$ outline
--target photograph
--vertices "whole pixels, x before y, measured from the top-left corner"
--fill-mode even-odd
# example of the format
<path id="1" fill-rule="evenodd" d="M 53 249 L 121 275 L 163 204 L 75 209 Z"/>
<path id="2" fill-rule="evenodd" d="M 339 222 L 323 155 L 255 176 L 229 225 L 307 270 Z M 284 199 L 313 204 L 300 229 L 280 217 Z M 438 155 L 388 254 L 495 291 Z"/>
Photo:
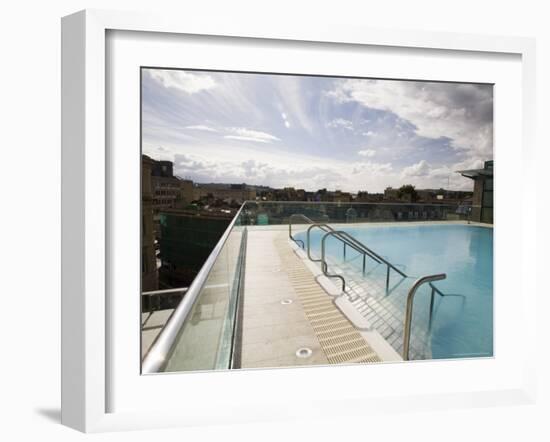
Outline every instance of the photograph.
<path id="1" fill-rule="evenodd" d="M 140 331 L 142 374 L 153 373 L 387 363 L 465 358 L 493 358 L 493 178 L 493 84 L 409 79 L 349 77 L 297 73 L 224 71 L 141 66 L 141 209 L 140 232 L 141 256 Z"/>

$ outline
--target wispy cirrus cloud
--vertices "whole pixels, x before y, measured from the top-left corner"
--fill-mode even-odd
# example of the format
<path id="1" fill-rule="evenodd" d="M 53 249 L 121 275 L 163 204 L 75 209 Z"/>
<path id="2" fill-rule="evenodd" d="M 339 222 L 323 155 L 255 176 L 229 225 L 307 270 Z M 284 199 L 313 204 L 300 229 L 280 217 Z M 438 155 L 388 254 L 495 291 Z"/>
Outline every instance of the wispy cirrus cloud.
<path id="1" fill-rule="evenodd" d="M 271 143 L 275 141 L 281 141 L 278 137 L 265 132 L 243 128 L 231 128 L 228 130 L 232 133 L 229 135 L 225 135 L 224 138 L 229 139 L 245 141 L 249 141 L 263 143 Z"/>
<path id="2" fill-rule="evenodd" d="M 215 133 L 219 132 L 219 130 L 215 128 L 209 127 L 211 126 L 201 125 L 191 125 L 184 128 L 192 130 L 197 130 L 209 132 L 213 132 Z"/>

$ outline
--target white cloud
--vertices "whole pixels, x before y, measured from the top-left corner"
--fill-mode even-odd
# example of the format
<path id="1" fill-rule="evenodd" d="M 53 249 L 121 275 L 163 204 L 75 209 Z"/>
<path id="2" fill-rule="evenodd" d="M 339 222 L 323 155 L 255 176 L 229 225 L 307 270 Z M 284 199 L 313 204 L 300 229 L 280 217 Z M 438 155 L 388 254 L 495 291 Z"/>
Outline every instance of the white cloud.
<path id="1" fill-rule="evenodd" d="M 184 149 L 181 145 L 165 145 L 173 155 L 163 155 L 163 159 L 174 161 L 174 171 L 178 176 L 190 178 L 197 182 L 214 182 L 259 184 L 280 187 L 292 186 L 309 190 L 316 190 L 321 188 L 338 189 L 354 192 L 360 190 L 379 191 L 398 182 L 398 176 L 389 163 L 377 163 L 369 161 L 356 162 L 352 165 L 346 161 L 273 149 L 262 149 L 261 155 L 254 143 L 241 143 L 235 140 L 232 144 L 221 144 L 215 143 L 204 145 L 187 144 Z M 144 143 L 143 152 L 157 158 L 156 146 Z"/>
<path id="2" fill-rule="evenodd" d="M 357 153 L 362 156 L 369 157 L 373 157 L 376 153 L 376 151 L 372 149 L 362 149 L 364 150 L 359 150 Z"/>
<path id="3" fill-rule="evenodd" d="M 434 166 L 424 160 L 403 169 L 400 176 L 401 182 L 414 185 L 418 188 L 443 188 L 473 191 L 473 181 L 460 175 L 457 171 L 462 170 L 479 168 L 483 168 L 483 161 L 479 159 L 469 159 L 464 161 L 448 165 Z"/>
<path id="4" fill-rule="evenodd" d="M 467 190 L 473 190 L 473 181 L 463 177 L 455 171 L 478 167 L 481 163 L 469 160 L 447 166 L 434 166 L 429 163 L 416 163 L 407 176 L 402 176 L 402 169 L 394 167 L 390 162 L 376 162 L 366 158 L 362 161 L 350 162 L 280 151 L 272 149 L 263 149 L 260 155 L 253 143 L 236 143 L 232 145 L 223 145 L 215 144 L 200 146 L 190 144 L 185 147 L 185 155 L 177 154 L 183 150 L 181 146 L 163 145 L 166 150 L 163 155 L 159 155 L 158 146 L 144 144 L 144 152 L 154 157 L 174 161 L 175 173 L 180 176 L 190 178 L 198 182 L 212 182 L 261 184 L 276 187 L 291 187 L 315 190 L 326 187 L 332 189 L 339 188 L 345 191 L 367 190 L 371 192 L 382 192 L 387 186 L 398 187 L 404 184 L 414 184 L 418 189 L 439 187 Z"/>
<path id="5" fill-rule="evenodd" d="M 233 135 L 225 135 L 224 138 L 244 141 L 248 141 L 264 143 L 270 143 L 274 141 L 279 141 L 281 140 L 277 137 L 268 133 L 244 128 L 230 128 L 229 130 Z"/>
<path id="6" fill-rule="evenodd" d="M 232 158 L 226 157 L 212 160 L 202 155 L 195 154 L 175 155 L 175 173 L 180 176 L 188 177 L 198 182 L 210 182 L 241 183 L 269 185 L 282 188 L 291 185 L 295 187 L 316 190 L 323 187 L 334 187 L 344 179 L 340 172 L 329 164 L 318 164 L 310 162 L 297 162 L 286 164 L 280 161 L 272 163 L 262 162 L 250 159 L 243 160 L 241 155 L 237 155 Z"/>
<path id="7" fill-rule="evenodd" d="M 337 118 L 327 123 L 327 127 L 334 128 L 342 128 L 348 130 L 353 131 L 354 129 L 352 121 L 341 118 Z"/>
<path id="8" fill-rule="evenodd" d="M 376 175 L 388 173 L 392 172 L 393 168 L 391 163 L 379 163 L 368 161 L 364 161 L 362 162 L 356 163 L 352 170 L 352 174 L 367 173 L 371 175 Z"/>
<path id="9" fill-rule="evenodd" d="M 471 158 L 464 161 L 457 163 L 453 164 L 451 167 L 453 171 L 463 170 L 474 169 L 478 169 L 483 168 L 484 164 L 484 160 L 481 158 Z"/>
<path id="10" fill-rule="evenodd" d="M 403 169 L 402 174 L 401 174 L 403 178 L 412 177 L 418 177 L 427 176 L 430 171 L 430 166 L 427 161 L 422 160 L 417 163 L 407 167 Z"/>
<path id="11" fill-rule="evenodd" d="M 177 70 L 162 70 L 157 69 L 148 71 L 150 76 L 167 88 L 172 88 L 180 90 L 189 94 L 193 94 L 199 92 L 209 90 L 213 88 L 217 85 L 213 78 L 206 74 L 198 74 Z"/>
<path id="12" fill-rule="evenodd" d="M 216 129 L 205 125 L 194 125 L 190 126 L 186 126 L 186 129 L 197 130 L 211 132 L 220 132 Z"/>
<path id="13" fill-rule="evenodd" d="M 435 83 L 406 81 L 352 80 L 344 80 L 328 95 L 340 102 L 356 101 L 366 107 L 391 112 L 414 125 L 419 136 L 431 138 L 449 137 L 453 147 L 475 153 L 486 158 L 492 157 L 493 135 L 492 137 L 493 120 L 492 116 L 493 104 L 492 88 L 488 85 Z"/>

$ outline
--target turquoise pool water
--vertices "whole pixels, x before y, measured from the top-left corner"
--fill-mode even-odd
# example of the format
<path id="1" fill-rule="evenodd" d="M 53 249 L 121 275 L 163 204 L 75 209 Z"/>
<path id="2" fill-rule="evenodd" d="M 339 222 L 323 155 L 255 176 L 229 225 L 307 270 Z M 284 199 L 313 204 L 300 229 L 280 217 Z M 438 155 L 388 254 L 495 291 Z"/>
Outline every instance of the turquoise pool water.
<path id="1" fill-rule="evenodd" d="M 404 271 L 410 278 L 402 280 L 397 274 L 392 273 L 390 288 L 400 282 L 394 290 L 383 294 L 403 311 L 407 291 L 417 277 L 439 273 L 446 273 L 448 279 L 434 283 L 443 293 L 456 296 L 436 296 L 428 337 L 432 358 L 480 357 L 493 355 L 493 228 L 468 225 L 427 225 L 366 226 L 341 228 Z M 362 256 L 348 248 L 344 262 L 341 242 L 329 237 L 326 243 L 328 257 L 334 263 L 343 263 L 350 270 L 348 278 L 372 278 L 385 288 L 385 268 L 368 259 L 366 275 L 362 276 Z M 413 325 L 425 326 L 428 319 L 430 291 L 426 285 L 415 297 Z M 311 247 L 314 255 L 320 256 L 320 242 L 323 235 L 319 230 L 313 230 L 311 236 Z M 305 231 L 294 236 L 306 242 Z"/>

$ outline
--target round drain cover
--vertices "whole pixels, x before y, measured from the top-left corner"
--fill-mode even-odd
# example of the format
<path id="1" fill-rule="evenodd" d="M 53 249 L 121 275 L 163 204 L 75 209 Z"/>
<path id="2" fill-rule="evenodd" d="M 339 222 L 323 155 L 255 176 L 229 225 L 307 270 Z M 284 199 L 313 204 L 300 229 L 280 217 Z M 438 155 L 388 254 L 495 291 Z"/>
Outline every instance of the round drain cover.
<path id="1" fill-rule="evenodd" d="M 312 354 L 312 350 L 308 348 L 301 348 L 296 351 L 296 356 L 300 358 L 307 358 L 311 356 Z"/>
<path id="2" fill-rule="evenodd" d="M 289 299 L 285 299 L 281 301 L 281 304 L 286 305 L 293 303 L 293 300 Z"/>

